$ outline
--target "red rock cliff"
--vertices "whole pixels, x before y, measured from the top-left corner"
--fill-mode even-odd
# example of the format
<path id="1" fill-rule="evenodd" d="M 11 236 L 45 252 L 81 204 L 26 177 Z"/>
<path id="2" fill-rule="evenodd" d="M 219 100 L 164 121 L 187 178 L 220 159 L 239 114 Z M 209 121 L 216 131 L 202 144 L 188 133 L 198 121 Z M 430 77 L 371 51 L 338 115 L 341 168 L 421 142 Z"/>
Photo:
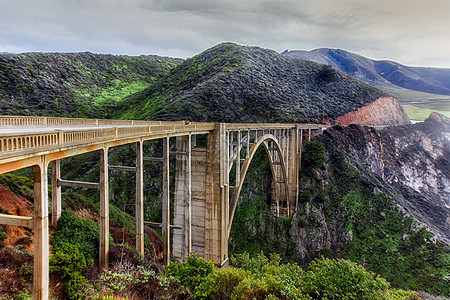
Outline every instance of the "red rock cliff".
<path id="1" fill-rule="evenodd" d="M 365 106 L 341 116 L 336 119 L 336 124 L 347 125 L 352 124 L 369 125 L 367 126 L 380 125 L 400 125 L 409 124 L 410 121 L 397 99 L 390 97 L 381 97 Z"/>

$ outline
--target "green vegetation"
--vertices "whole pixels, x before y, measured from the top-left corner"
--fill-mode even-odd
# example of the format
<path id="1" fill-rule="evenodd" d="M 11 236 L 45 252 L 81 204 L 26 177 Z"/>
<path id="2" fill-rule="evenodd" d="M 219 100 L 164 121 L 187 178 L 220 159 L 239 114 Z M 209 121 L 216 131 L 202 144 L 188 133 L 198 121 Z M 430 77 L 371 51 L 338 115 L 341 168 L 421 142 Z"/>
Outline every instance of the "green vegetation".
<path id="1" fill-rule="evenodd" d="M 325 149 L 322 143 L 313 142 L 305 144 L 303 155 L 305 168 L 302 174 L 300 199 L 301 205 L 296 215 L 292 220 L 274 217 L 269 207 L 271 188 L 271 179 L 270 168 L 265 153 L 257 153 L 249 169 L 235 214 L 229 240 L 229 253 L 241 253 L 245 251 L 255 255 L 262 251 L 266 253 L 278 253 L 285 261 L 300 262 L 304 265 L 316 257 L 324 256 L 345 258 L 363 265 L 369 270 L 381 275 L 395 286 L 408 289 L 423 290 L 436 295 L 448 295 L 450 288 L 449 274 L 450 248 L 441 242 L 433 242 L 430 234 L 415 221 L 398 210 L 391 198 L 380 192 L 365 179 L 357 169 L 347 163 L 345 159 L 333 153 L 333 160 L 325 161 Z M 321 246 L 323 235 L 329 230 L 336 230 L 334 226 L 342 230 L 335 233 L 342 242 L 332 245 L 333 250 Z M 300 237 L 307 235 L 307 241 L 302 237 L 301 243 L 311 243 L 303 246 L 309 249 L 305 257 L 300 260 L 297 247 Z M 318 172 L 325 167 L 329 173 Z M 297 232 L 298 236 L 292 235 Z"/>
<path id="2" fill-rule="evenodd" d="M 6 225 L 0 225 L 0 248 L 3 247 L 4 247 L 4 240 L 8 237 L 7 233 L 7 229 Z"/>
<path id="3" fill-rule="evenodd" d="M 291 251 L 289 247 L 290 239 L 289 234 L 290 222 L 284 218 L 278 218 L 271 213 L 270 204 L 272 192 L 271 186 L 272 176 L 267 154 L 261 146 L 255 154 L 251 163 L 241 192 L 241 196 L 237 205 L 230 234 L 229 245 L 229 249 L 230 253 L 238 253 L 247 252 L 251 255 L 256 255 L 262 251 L 269 254 L 276 253 L 280 254 L 283 258 L 292 255 Z"/>
<path id="4" fill-rule="evenodd" d="M 29 252 L 25 250 L 23 246 L 19 245 L 20 246 L 12 246 L 0 247 L 0 264 L 1 268 L 0 277 L 0 297 L 4 297 L 10 299 L 12 295 L 23 298 L 20 299 L 29 299 L 29 290 L 31 292 L 33 272 L 33 255 Z"/>
<path id="5" fill-rule="evenodd" d="M 82 254 L 91 259 L 98 257 L 98 249 L 96 248 L 99 242 L 99 225 L 92 220 L 86 219 L 81 219 L 76 217 L 74 212 L 64 210 L 61 215 L 60 219 L 58 221 L 58 225 L 57 230 L 53 236 L 52 243 L 55 248 L 55 252 L 59 248 L 64 246 L 68 241 L 72 244 L 78 247 Z"/>
<path id="6" fill-rule="evenodd" d="M 385 94 L 384 93 L 339 71 L 310 62 L 290 58 L 269 50 L 253 47 L 245 47 L 230 43 L 223 43 L 207 50 L 185 61 L 143 91 L 132 95 L 118 105 L 114 112 L 114 118 L 127 118 L 169 120 L 183 120 L 233 122 L 295 122 L 322 121 L 323 117 L 335 117 L 351 111 L 368 103 Z"/>
<path id="7" fill-rule="evenodd" d="M 15 174 L 11 173 L 6 173 L 8 174 L 0 174 L 0 183 L 8 187 L 14 194 L 23 196 L 29 199 L 32 199 L 34 194 L 33 190 L 34 186 L 34 181 L 25 176 L 19 176 Z"/>
<path id="8" fill-rule="evenodd" d="M 123 83 L 118 79 L 113 81 L 113 85 L 107 88 L 100 91 L 98 95 L 93 97 L 89 94 L 83 96 L 93 99 L 93 105 L 100 105 L 104 104 L 117 102 L 123 100 L 125 97 L 144 89 L 149 86 L 152 82 L 139 82 Z M 151 79 L 156 80 L 156 76 Z"/>
<path id="9" fill-rule="evenodd" d="M 5 82 L 0 85 L 2 99 L 0 99 L 0 114 L 41 115 L 52 116 L 105 118 L 110 117 L 114 106 L 124 98 L 155 83 L 157 79 L 182 62 L 181 59 L 153 56 L 141 56 L 137 57 L 94 54 L 85 52 L 65 54 L 59 53 L 31 53 L 16 55 L 0 55 L 0 76 Z"/>
<path id="10" fill-rule="evenodd" d="M 318 142 L 313 141 L 309 141 L 304 144 L 303 157 L 303 161 L 305 168 L 309 168 L 308 169 L 320 167 L 325 160 L 325 149 L 324 145 Z"/>
<path id="11" fill-rule="evenodd" d="M 318 79 L 325 83 L 330 83 L 337 78 L 337 70 L 335 69 L 330 65 L 322 65 L 324 66 L 320 67 L 318 75 Z"/>
<path id="12" fill-rule="evenodd" d="M 402 88 L 383 86 L 375 86 L 393 96 L 406 105 L 409 102 L 423 102 L 425 103 L 431 100 L 433 101 L 444 100 L 450 100 L 450 95 L 444 95 L 428 93 L 413 90 Z"/>
<path id="13" fill-rule="evenodd" d="M 84 254 L 80 249 L 78 245 L 67 243 L 65 243 L 54 250 L 54 254 L 50 259 L 50 272 L 59 274 L 61 279 L 67 278 L 68 280 L 65 284 L 65 290 L 69 299 L 85 299 L 85 294 L 80 288 L 88 284 L 87 280 L 83 274 L 83 270 L 88 266 L 92 266 L 93 262 L 92 258 L 86 259 Z"/>
<path id="14" fill-rule="evenodd" d="M 350 259 L 359 263 L 364 263 L 367 268 L 374 271 L 388 279 L 393 285 L 401 287 L 427 291 L 434 294 L 450 296 L 450 284 L 446 278 L 450 272 L 450 264 L 449 247 L 440 242 L 433 243 L 431 234 L 421 227 L 410 217 L 404 217 L 397 209 L 393 202 L 385 196 L 370 197 L 367 192 L 352 190 L 342 200 L 348 211 L 348 218 L 347 229 L 353 236 L 352 242 L 344 246 L 343 257 Z"/>
<path id="15" fill-rule="evenodd" d="M 440 242 L 432 242 L 432 236 L 425 228 L 421 228 L 413 218 L 406 216 L 400 212 L 392 199 L 385 194 L 374 192 L 374 188 L 363 184 L 363 179 L 357 170 L 342 159 L 340 165 L 334 168 L 337 181 L 335 185 L 330 185 L 329 193 L 330 199 L 325 204 L 325 213 L 331 219 L 335 218 L 335 211 L 346 211 L 345 226 L 347 234 L 352 237 L 350 242 L 342 245 L 342 257 L 364 265 L 367 269 L 381 275 L 394 285 L 403 288 L 422 290 L 438 295 L 450 296 L 450 281 L 446 278 L 450 272 L 450 247 Z"/>
<path id="16" fill-rule="evenodd" d="M 195 294 L 197 289 L 205 278 L 211 273 L 215 270 L 214 265 L 211 261 L 206 261 L 202 258 L 198 258 L 196 252 L 186 257 L 186 262 L 182 263 L 176 261 L 171 263 L 166 269 L 166 276 L 172 276 L 178 279 L 181 283 L 190 293 Z"/>
<path id="17" fill-rule="evenodd" d="M 231 260 L 232 266 L 227 268 L 217 269 L 210 268 L 207 262 L 200 258 L 191 255 L 184 263 L 178 263 L 174 268 L 175 272 L 169 271 L 165 274 L 169 277 L 173 275 L 179 280 L 183 280 L 194 287 L 190 294 L 196 299 L 348 299 L 387 299 L 406 300 L 421 299 L 416 293 L 393 289 L 388 282 L 358 265 L 349 261 L 343 260 L 318 259 L 312 262 L 306 271 L 296 264 L 280 264 L 280 256 L 272 255 L 269 259 L 262 253 L 251 258 L 247 252 L 242 254 L 233 256 Z M 194 280 L 198 285 L 190 283 L 190 276 L 193 276 Z"/>
<path id="18" fill-rule="evenodd" d="M 437 112 L 446 116 L 450 118 L 450 102 L 432 102 L 434 103 L 412 104 L 403 104 L 403 107 L 406 113 L 411 120 L 423 121 L 429 117 L 430 113 Z"/>

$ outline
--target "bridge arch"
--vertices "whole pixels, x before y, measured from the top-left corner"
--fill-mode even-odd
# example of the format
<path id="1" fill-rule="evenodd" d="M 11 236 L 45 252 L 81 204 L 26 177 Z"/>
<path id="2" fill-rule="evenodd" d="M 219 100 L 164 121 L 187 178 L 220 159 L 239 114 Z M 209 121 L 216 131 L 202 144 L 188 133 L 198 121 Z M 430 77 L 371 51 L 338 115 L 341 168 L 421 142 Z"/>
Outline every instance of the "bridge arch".
<path id="1" fill-rule="evenodd" d="M 277 138 L 271 134 L 264 134 L 256 140 L 249 149 L 247 157 L 243 162 L 240 171 L 240 176 L 238 185 L 234 189 L 233 193 L 230 200 L 229 213 L 229 220 L 227 233 L 229 237 L 234 216 L 238 201 L 248 169 L 255 154 L 261 145 L 263 145 L 268 157 L 271 170 L 275 185 L 274 188 L 276 188 L 276 184 L 279 183 L 284 184 L 285 195 L 287 205 L 289 206 L 289 192 L 287 181 L 287 173 L 285 161 L 282 150 Z M 282 178 L 280 181 L 276 180 L 277 174 L 275 163 L 279 164 L 281 166 L 281 170 L 280 174 Z M 273 155 L 272 151 L 277 154 L 279 161 L 275 161 L 275 155 Z M 235 153 L 233 157 L 240 159 Z M 238 147 L 242 147 L 242 143 L 239 143 Z M 249 138 L 249 135 L 244 138 Z M 279 202 L 279 199 L 275 200 Z M 289 212 L 289 207 L 287 209 Z"/>

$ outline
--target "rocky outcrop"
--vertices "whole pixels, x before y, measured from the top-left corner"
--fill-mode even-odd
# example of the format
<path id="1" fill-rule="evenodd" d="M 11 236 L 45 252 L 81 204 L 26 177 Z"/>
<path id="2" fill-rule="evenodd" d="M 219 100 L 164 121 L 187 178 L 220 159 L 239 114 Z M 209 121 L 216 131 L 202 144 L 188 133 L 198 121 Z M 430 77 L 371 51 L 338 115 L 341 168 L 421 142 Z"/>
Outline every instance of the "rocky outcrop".
<path id="1" fill-rule="evenodd" d="M 32 203 L 27 199 L 22 196 L 14 194 L 6 185 L 0 184 L 0 213 L 4 213 L 21 216 L 32 216 Z M 33 247 L 29 236 L 31 229 L 19 226 L 5 225 L 6 229 L 7 237 L 3 242 L 4 245 L 16 245 L 21 244 L 27 246 L 28 250 L 32 251 Z M 0 247 L 1 249 L 1 242 Z"/>
<path id="2" fill-rule="evenodd" d="M 388 127 L 382 130 L 353 125 L 346 128 L 338 127 L 329 129 L 323 136 L 319 136 L 318 140 L 324 143 L 329 152 L 330 158 L 340 155 L 344 157 L 348 163 L 356 167 L 371 185 L 386 194 L 391 196 L 402 210 L 416 219 L 439 239 L 450 245 L 450 167 L 449 163 L 450 153 L 450 119 L 434 112 L 425 122 L 411 125 Z"/>
<path id="3" fill-rule="evenodd" d="M 354 111 L 345 114 L 345 115 L 337 117 L 335 124 L 345 125 L 356 124 L 371 126 L 382 125 L 402 125 L 409 124 L 410 121 L 397 99 L 390 97 L 380 97 L 374 101 Z"/>

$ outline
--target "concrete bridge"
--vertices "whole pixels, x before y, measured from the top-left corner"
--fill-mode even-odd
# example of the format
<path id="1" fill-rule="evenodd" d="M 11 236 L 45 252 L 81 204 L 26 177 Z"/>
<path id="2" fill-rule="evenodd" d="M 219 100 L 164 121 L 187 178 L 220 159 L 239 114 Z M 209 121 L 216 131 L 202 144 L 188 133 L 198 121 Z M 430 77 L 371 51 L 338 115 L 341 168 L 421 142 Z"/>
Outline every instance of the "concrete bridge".
<path id="1" fill-rule="evenodd" d="M 247 124 L 145 121 L 4 116 L 0 116 L 0 174 L 32 166 L 34 173 L 34 217 L 13 216 L 0 214 L 0 224 L 24 226 L 32 228 L 34 233 L 34 264 L 33 295 L 34 299 L 47 299 L 49 274 L 49 223 L 55 227 L 61 212 L 61 187 L 65 186 L 100 189 L 100 266 L 108 269 L 109 239 L 108 169 L 136 172 L 136 247 L 140 255 L 144 253 L 143 174 L 146 161 L 162 163 L 163 176 L 162 191 L 162 236 L 164 243 L 164 261 L 167 265 L 171 258 L 182 259 L 191 252 L 197 252 L 200 256 L 212 261 L 218 266 L 226 266 L 228 262 L 228 240 L 235 210 L 248 168 L 257 149 L 262 146 L 267 154 L 271 168 L 273 180 L 273 197 L 271 208 L 277 215 L 290 216 L 295 212 L 298 202 L 298 184 L 302 144 L 314 135 L 322 132 L 325 126 L 313 124 Z M 69 157 L 93 151 L 100 152 L 100 182 L 75 182 L 61 179 L 60 160 Z M 136 162 L 134 166 L 114 166 L 108 164 L 108 149 L 125 144 L 136 144 Z M 163 139 L 163 153 L 161 157 L 143 157 L 143 143 L 148 140 Z M 174 199 L 170 199 L 169 186 L 170 156 L 176 156 Z M 51 184 L 51 221 L 49 217 L 48 177 Z M 206 137 L 206 145 L 201 146 L 196 143 L 198 136 Z M 175 139 L 176 149 L 170 149 L 170 139 Z M 171 224 L 171 205 L 174 213 Z M 48 170 L 51 163 L 51 175 Z"/>

